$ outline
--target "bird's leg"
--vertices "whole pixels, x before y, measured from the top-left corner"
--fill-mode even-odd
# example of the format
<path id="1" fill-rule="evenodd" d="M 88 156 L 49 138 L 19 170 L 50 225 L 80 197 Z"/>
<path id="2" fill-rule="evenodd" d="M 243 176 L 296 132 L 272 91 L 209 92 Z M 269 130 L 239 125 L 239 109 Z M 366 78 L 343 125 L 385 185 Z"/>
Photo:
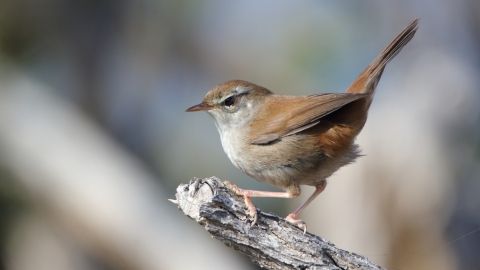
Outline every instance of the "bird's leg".
<path id="1" fill-rule="evenodd" d="M 252 225 L 256 224 L 257 218 L 257 211 L 255 205 L 251 201 L 251 197 L 267 197 L 288 198 L 292 198 L 296 197 L 300 195 L 300 188 L 297 186 L 291 186 L 287 188 L 286 192 L 272 192 L 266 191 L 248 190 L 240 189 L 235 185 L 225 180 L 225 184 L 231 188 L 238 195 L 244 197 L 245 203 L 250 212 L 250 216 L 253 220 Z"/>
<path id="2" fill-rule="evenodd" d="M 323 180 L 317 184 L 314 193 L 299 207 L 285 218 L 287 221 L 299 227 L 300 228 L 304 229 L 304 234 L 306 233 L 306 229 L 307 229 L 305 222 L 301 220 L 297 219 L 297 216 L 325 189 L 327 184 L 326 180 Z"/>

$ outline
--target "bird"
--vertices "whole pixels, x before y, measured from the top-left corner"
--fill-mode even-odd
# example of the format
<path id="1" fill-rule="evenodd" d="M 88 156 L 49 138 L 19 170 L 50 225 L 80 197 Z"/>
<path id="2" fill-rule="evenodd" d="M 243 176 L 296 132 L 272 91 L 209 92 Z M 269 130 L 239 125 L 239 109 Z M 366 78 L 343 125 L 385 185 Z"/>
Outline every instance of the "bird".
<path id="1" fill-rule="evenodd" d="M 343 93 L 316 94 L 307 96 L 297 96 L 277 95 L 266 88 L 243 80 L 231 80 L 218 85 L 208 92 L 202 102 L 187 109 L 187 112 L 205 111 L 212 117 L 220 136 L 223 149 L 234 166 L 252 178 L 280 188 L 283 192 L 260 191 L 242 189 L 227 181 L 227 185 L 237 194 L 243 197 L 254 226 L 257 221 L 257 210 L 250 197 L 268 197 L 291 198 L 299 196 L 301 192 L 301 185 L 314 186 L 315 190 L 311 196 L 285 219 L 292 224 L 306 231 L 306 223 L 297 216 L 327 187 L 327 178 L 342 167 L 352 163 L 361 156 L 361 149 L 355 142 L 356 137 L 364 127 L 377 85 L 386 66 L 414 36 L 418 28 L 419 19 L 415 19 L 391 41 L 385 49 L 363 71 Z"/>

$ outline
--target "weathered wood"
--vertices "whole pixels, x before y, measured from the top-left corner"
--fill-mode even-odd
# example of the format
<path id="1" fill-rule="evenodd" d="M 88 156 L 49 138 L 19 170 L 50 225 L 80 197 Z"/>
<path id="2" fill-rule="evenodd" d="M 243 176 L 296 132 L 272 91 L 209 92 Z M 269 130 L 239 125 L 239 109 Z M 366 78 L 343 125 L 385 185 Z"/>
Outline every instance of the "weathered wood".
<path id="1" fill-rule="evenodd" d="M 237 195 L 226 185 L 216 177 L 202 179 L 195 178 L 188 184 L 181 184 L 177 189 L 176 200 L 172 200 L 186 215 L 195 220 L 201 225 L 215 238 L 221 241 L 226 245 L 250 257 L 253 262 L 265 268 L 274 269 L 385 269 L 372 262 L 367 258 L 357 254 L 336 248 L 334 244 L 322 238 L 307 232 L 304 236 L 302 230 L 290 224 L 282 218 L 271 213 L 265 213 L 259 210 L 257 223 L 252 226 L 243 198 Z"/>

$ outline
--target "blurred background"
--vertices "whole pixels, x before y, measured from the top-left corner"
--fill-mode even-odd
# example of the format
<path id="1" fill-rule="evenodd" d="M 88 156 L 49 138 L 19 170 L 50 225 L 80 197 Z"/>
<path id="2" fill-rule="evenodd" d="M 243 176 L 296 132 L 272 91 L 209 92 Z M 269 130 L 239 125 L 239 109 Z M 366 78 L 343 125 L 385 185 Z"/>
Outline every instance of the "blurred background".
<path id="1" fill-rule="evenodd" d="M 174 197 L 176 187 L 195 177 L 215 176 L 229 180 L 243 188 L 277 190 L 247 177 L 234 167 L 223 152 L 213 121 L 204 113 L 184 113 L 185 109 L 200 102 L 208 90 L 222 82 L 233 79 L 247 80 L 268 88 L 279 94 L 300 95 L 343 91 L 394 37 L 416 17 L 421 18 L 417 35 L 386 68 L 370 111 L 370 117 L 358 140 L 366 156 L 339 171 L 329 179 L 329 186 L 300 217 L 308 224 L 309 231 L 331 241 L 341 248 L 361 254 L 389 269 L 480 269 L 480 92 L 480 2 L 476 0 L 382 1 L 199 1 L 187 0 L 165 1 L 118 1 L 0 0 L 0 269 L 73 269 L 77 270 L 144 269 L 258 269 L 249 260 L 210 238 L 203 228 L 187 218 L 166 199 Z M 299 199 L 254 199 L 258 208 L 284 216 L 297 207 L 314 189 L 306 187 Z"/>

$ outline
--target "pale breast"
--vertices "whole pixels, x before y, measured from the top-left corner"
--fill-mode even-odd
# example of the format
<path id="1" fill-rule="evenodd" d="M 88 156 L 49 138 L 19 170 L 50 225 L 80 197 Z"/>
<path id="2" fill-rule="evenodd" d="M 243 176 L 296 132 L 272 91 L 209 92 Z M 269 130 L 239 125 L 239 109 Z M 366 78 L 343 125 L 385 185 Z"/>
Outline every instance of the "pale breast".
<path id="1" fill-rule="evenodd" d="M 243 160 L 242 156 L 249 153 L 243 153 L 242 149 L 244 149 L 247 142 L 245 140 L 245 136 L 242 136 L 242 133 L 235 130 L 229 131 L 220 132 L 221 141 L 224 151 L 227 155 L 230 160 L 233 164 L 235 166 L 242 171 L 244 171 L 245 164 L 241 161 Z"/>
<path id="2" fill-rule="evenodd" d="M 281 188 L 285 188 L 291 185 L 313 185 L 330 176 L 341 167 L 354 161 L 359 155 L 357 145 L 352 145 L 351 151 L 339 158 L 331 159 L 323 153 L 319 147 L 313 148 L 307 146 L 312 145 L 309 135 L 298 134 L 282 138 L 274 143 L 265 145 L 256 145 L 250 144 L 242 134 L 242 132 L 222 132 L 221 137 L 222 145 L 225 152 L 233 164 L 240 170 L 256 180 L 274 185 Z"/>

